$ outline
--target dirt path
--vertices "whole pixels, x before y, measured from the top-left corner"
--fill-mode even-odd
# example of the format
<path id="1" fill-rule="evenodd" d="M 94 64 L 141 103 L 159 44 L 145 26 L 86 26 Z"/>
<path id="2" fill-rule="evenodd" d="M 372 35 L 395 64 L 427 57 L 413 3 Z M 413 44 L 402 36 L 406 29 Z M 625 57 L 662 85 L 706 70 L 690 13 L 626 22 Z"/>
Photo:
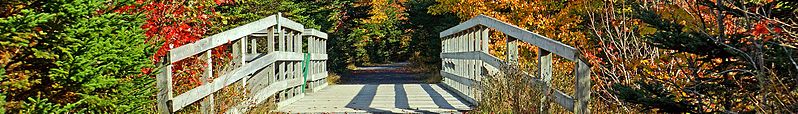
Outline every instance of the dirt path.
<path id="1" fill-rule="evenodd" d="M 426 83 L 425 79 L 429 76 L 423 74 L 409 71 L 406 67 L 414 67 L 411 64 L 404 62 L 400 63 L 382 64 L 371 66 L 358 67 L 349 74 L 343 74 L 341 78 L 341 84 L 413 84 Z"/>

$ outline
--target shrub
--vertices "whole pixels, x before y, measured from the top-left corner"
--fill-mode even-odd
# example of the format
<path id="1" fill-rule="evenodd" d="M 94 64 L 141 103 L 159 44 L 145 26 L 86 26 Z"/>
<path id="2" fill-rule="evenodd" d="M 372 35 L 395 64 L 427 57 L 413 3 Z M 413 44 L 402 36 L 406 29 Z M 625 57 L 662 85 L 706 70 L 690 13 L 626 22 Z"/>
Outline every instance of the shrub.
<path id="1" fill-rule="evenodd" d="M 4 98 L 4 108 L 11 113 L 81 113 L 96 112 L 139 113 L 146 112 L 152 106 L 153 80 L 145 70 L 153 67 L 148 58 L 151 54 L 150 46 L 144 43 L 144 31 L 140 28 L 142 16 L 136 15 L 119 14 L 105 11 L 133 1 L 78 0 L 74 1 L 56 0 L 54 1 L 7 1 L 19 9 L 11 12 L 17 12 L 0 18 L 0 45 L 4 50 L 0 50 L 0 65 L 4 66 L 0 83 L 2 94 L 0 98 Z"/>

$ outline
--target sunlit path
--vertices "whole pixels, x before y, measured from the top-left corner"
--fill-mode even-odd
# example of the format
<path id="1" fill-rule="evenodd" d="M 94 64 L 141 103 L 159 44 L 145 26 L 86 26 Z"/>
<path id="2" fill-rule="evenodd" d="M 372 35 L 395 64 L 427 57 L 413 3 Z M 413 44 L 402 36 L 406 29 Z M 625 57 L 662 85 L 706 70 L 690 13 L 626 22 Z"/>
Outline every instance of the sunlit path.
<path id="1" fill-rule="evenodd" d="M 436 84 L 352 84 L 348 85 L 332 85 L 320 91 L 313 93 L 308 93 L 300 100 L 277 110 L 281 112 L 300 113 L 334 112 L 339 113 L 345 112 L 349 113 L 354 112 L 366 112 L 377 113 L 381 112 L 402 113 L 423 113 L 427 112 L 444 113 L 452 113 L 471 109 L 467 103 Z"/>

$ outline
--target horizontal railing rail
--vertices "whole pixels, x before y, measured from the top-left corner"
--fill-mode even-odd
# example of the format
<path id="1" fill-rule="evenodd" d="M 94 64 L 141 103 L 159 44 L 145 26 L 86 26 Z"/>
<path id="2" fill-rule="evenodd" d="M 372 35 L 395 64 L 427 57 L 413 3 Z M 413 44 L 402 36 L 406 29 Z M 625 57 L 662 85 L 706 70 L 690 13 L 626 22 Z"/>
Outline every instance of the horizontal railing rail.
<path id="1" fill-rule="evenodd" d="M 538 72 L 539 76 L 532 76 L 528 73 L 519 70 L 524 76 L 535 77 L 528 83 L 534 87 L 538 87 L 545 94 L 541 97 L 542 105 L 550 97 L 556 103 L 568 110 L 578 114 L 589 113 L 587 106 L 590 99 L 590 67 L 579 53 L 577 49 L 570 46 L 546 37 L 484 15 L 479 15 L 460 24 L 446 30 L 439 34 L 442 39 L 442 51 L 440 56 L 443 62 L 442 66 L 441 75 L 445 77 L 443 82 L 446 87 L 455 90 L 458 95 L 465 96 L 467 101 L 477 104 L 480 97 L 479 89 L 482 89 L 481 84 L 481 79 L 485 76 L 508 75 L 501 72 L 499 68 L 508 68 L 517 64 L 518 56 L 518 47 L 519 39 L 523 43 L 527 43 L 538 47 Z M 574 74 L 576 78 L 574 97 L 551 87 L 551 79 L 552 53 L 577 63 L 574 67 Z M 489 54 L 490 33 L 492 29 L 507 36 L 507 59 L 502 60 Z M 545 113 L 548 108 L 545 104 L 540 106 L 541 112 Z M 512 69 L 502 69 L 505 70 L 514 70 Z"/>
<path id="2" fill-rule="evenodd" d="M 228 108 L 226 113 L 242 113 L 257 105 L 262 103 L 269 99 L 275 99 L 278 106 L 284 106 L 302 97 L 306 88 L 319 88 L 318 86 L 326 85 L 326 81 L 318 81 L 326 78 L 326 33 L 311 29 L 304 29 L 303 25 L 283 17 L 280 13 L 228 30 L 188 44 L 171 49 L 166 57 L 160 74 L 157 75 L 157 107 L 160 113 L 174 113 L 196 102 L 200 102 L 200 112 L 205 113 L 215 113 L 213 94 L 236 83 L 241 83 L 243 88 L 239 91 L 246 93 L 246 98 L 233 107 Z M 201 78 L 202 84 L 183 93 L 175 94 L 173 89 L 172 64 L 200 54 L 202 59 L 206 60 L 205 72 Z M 213 71 L 214 67 L 212 63 L 211 50 L 229 43 L 233 43 L 233 69 L 228 71 Z M 309 53 L 303 53 L 303 43 L 308 43 Z M 311 80 L 307 80 L 308 75 L 302 75 L 312 71 Z M 213 79 L 213 73 L 222 73 L 217 77 Z M 306 35 L 309 42 L 302 42 Z"/>

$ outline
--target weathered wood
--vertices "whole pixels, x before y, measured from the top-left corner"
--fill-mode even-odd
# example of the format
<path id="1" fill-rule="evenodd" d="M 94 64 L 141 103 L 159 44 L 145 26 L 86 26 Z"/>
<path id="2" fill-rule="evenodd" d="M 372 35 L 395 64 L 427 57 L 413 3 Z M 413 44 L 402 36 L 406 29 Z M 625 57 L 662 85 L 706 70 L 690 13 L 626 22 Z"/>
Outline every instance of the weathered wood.
<path id="1" fill-rule="evenodd" d="M 296 52 L 302 53 L 303 51 L 303 47 L 302 49 L 303 45 L 303 39 L 301 35 L 301 33 L 296 33 L 294 37 L 295 38 L 294 42 L 295 40 L 294 44 L 295 42 L 295 51 L 296 49 L 295 53 Z"/>
<path id="2" fill-rule="evenodd" d="M 482 15 L 480 15 L 458 25 L 448 29 L 438 34 L 442 37 L 451 35 L 479 25 L 485 26 L 496 30 L 512 37 L 533 45 L 541 47 L 545 50 L 549 51 L 569 60 L 573 61 L 575 53 L 578 53 L 575 48 L 554 40 L 547 38 L 544 36 L 534 33 L 513 25 L 498 20 L 493 18 Z"/>
<path id="3" fill-rule="evenodd" d="M 164 64 L 164 65 L 160 71 L 162 71 L 156 76 L 157 80 L 156 86 L 158 87 L 157 102 L 158 113 L 164 114 L 171 113 L 172 107 L 171 102 L 172 96 L 173 98 L 172 83 L 172 65 L 170 64 Z"/>
<path id="4" fill-rule="evenodd" d="M 318 80 L 319 80 L 327 77 L 327 73 L 325 72 L 322 72 L 313 74 L 311 76 L 310 75 L 308 79 L 311 80 L 315 80 L 313 81 Z"/>
<path id="5" fill-rule="evenodd" d="M 174 48 L 169 51 L 169 62 L 173 63 L 213 48 L 227 43 L 230 41 L 234 41 L 244 37 L 258 31 L 262 30 L 266 27 L 272 26 L 276 24 L 276 16 L 272 15 L 254 22 L 250 23 L 216 34 L 210 36 L 206 38 L 201 39 L 193 43 L 186 44 L 182 46 Z"/>
<path id="6" fill-rule="evenodd" d="M 461 75 L 453 73 L 442 71 L 440 72 L 441 76 L 442 76 L 453 81 L 468 87 L 475 87 L 480 85 L 480 83 L 470 78 L 461 76 Z"/>
<path id="7" fill-rule="evenodd" d="M 313 36 L 323 39 L 327 39 L 328 37 L 328 35 L 326 33 L 319 31 L 315 29 L 305 29 L 303 33 L 304 36 Z"/>
<path id="8" fill-rule="evenodd" d="M 590 66 L 586 64 L 575 48 L 518 27 L 483 15 L 480 15 L 440 33 L 442 40 L 442 51 L 440 56 L 442 60 L 442 64 L 441 75 L 445 77 L 443 82 L 445 86 L 457 91 L 462 96 L 474 98 L 478 98 L 478 92 L 472 91 L 476 86 L 468 85 L 472 83 L 478 83 L 480 76 L 491 76 L 497 74 L 502 74 L 497 69 L 512 65 L 517 65 L 518 57 L 518 43 L 527 43 L 539 47 L 539 63 L 538 65 L 540 77 L 534 77 L 529 84 L 535 86 L 545 94 L 541 99 L 540 113 L 546 113 L 548 108 L 548 101 L 553 101 L 568 110 L 580 114 L 589 112 L 587 105 L 590 98 Z M 575 67 L 576 87 L 575 99 L 561 91 L 551 88 L 552 53 L 577 63 Z M 488 43 L 491 28 L 508 36 L 507 39 L 506 60 L 501 60 L 488 54 Z M 528 73 L 521 71 L 519 72 L 530 77 Z"/>
<path id="9" fill-rule="evenodd" d="M 542 82 L 545 87 L 551 87 L 552 71 L 552 54 L 547 51 L 538 49 L 538 72 Z M 549 105 L 547 98 L 547 96 L 542 96 L 540 100 L 540 105 L 539 112 L 543 114 L 548 113 Z M 544 95 L 545 94 L 549 94 L 551 92 L 551 88 L 547 89 L 542 90 Z"/>
<path id="10" fill-rule="evenodd" d="M 208 80 L 213 79 L 213 71 L 212 54 L 212 50 L 208 50 L 204 55 L 203 57 L 204 59 L 205 57 L 207 66 L 201 79 L 203 84 L 204 85 L 209 84 Z M 200 109 L 201 113 L 206 114 L 211 114 L 215 113 L 214 108 L 214 96 L 212 91 L 211 94 L 208 95 L 202 100 Z"/>
<path id="11" fill-rule="evenodd" d="M 506 44 L 507 50 L 505 56 L 506 54 L 506 58 L 505 62 L 510 63 L 510 65 L 517 65 L 518 59 L 519 59 L 518 50 L 519 43 L 517 39 L 515 38 L 510 37 L 506 37 Z"/>
<path id="12" fill-rule="evenodd" d="M 259 39 L 257 38 L 253 38 L 248 40 L 250 41 L 249 44 L 250 44 L 249 49 L 250 49 L 249 53 L 262 53 L 258 51 L 258 41 Z M 245 50 L 248 47 L 244 47 Z"/>
<path id="13" fill-rule="evenodd" d="M 274 77 L 272 76 L 275 74 L 271 73 L 275 70 L 271 69 L 270 68 L 270 67 L 275 65 L 273 64 L 268 64 L 266 68 L 262 69 L 254 74 L 249 80 L 248 82 L 252 84 L 250 84 L 246 85 L 246 89 L 251 93 L 257 93 L 258 91 L 272 83 L 273 81 L 270 80 L 270 77 Z M 253 97 L 251 96 L 255 94 L 250 94 L 249 97 Z"/>
<path id="14" fill-rule="evenodd" d="M 238 111 L 244 112 L 248 111 L 248 108 L 252 107 L 257 104 L 264 102 L 265 100 L 269 98 L 269 96 L 278 95 L 280 91 L 284 90 L 286 88 L 298 86 L 302 84 L 302 80 L 300 79 L 292 79 L 288 80 L 284 80 L 275 82 L 257 91 L 254 95 L 254 96 L 241 103 L 237 106 L 235 107 L 239 107 L 243 109 L 238 109 Z"/>
<path id="15" fill-rule="evenodd" d="M 590 110 L 588 109 L 588 105 L 590 98 L 590 91 L 591 86 L 590 73 L 590 66 L 589 66 L 581 59 L 577 59 L 574 73 L 576 76 L 576 89 L 575 93 L 576 99 L 576 105 L 574 108 L 574 113 L 579 114 L 589 114 Z"/>
<path id="16" fill-rule="evenodd" d="M 441 58 L 452 59 L 463 59 L 476 60 L 480 60 L 488 65 L 489 65 L 495 68 L 502 68 L 505 64 L 502 60 L 498 59 L 498 58 L 483 52 L 450 52 L 448 53 L 441 53 L 440 56 Z"/>
<path id="17" fill-rule="evenodd" d="M 328 60 L 328 56 L 327 54 L 313 53 L 311 54 L 311 58 L 309 59 L 314 60 L 326 60 L 324 61 Z"/>
<path id="18" fill-rule="evenodd" d="M 281 16 L 279 16 L 280 21 L 279 19 L 280 24 L 283 28 L 281 29 L 289 29 L 295 31 L 300 31 L 304 30 L 304 26 L 292 20 L 285 18 Z"/>
<path id="19" fill-rule="evenodd" d="M 251 62 L 243 66 L 215 79 L 209 84 L 199 86 L 184 93 L 176 96 L 172 100 L 173 112 L 178 110 L 194 102 L 199 100 L 204 97 L 225 87 L 237 81 L 247 75 L 253 73 L 259 69 L 264 67 L 270 63 L 278 61 L 297 61 L 302 60 L 302 54 L 297 53 L 285 52 L 277 52 L 268 54 L 264 57 Z"/>
<path id="20" fill-rule="evenodd" d="M 271 53 L 275 51 L 276 51 L 276 47 L 275 46 L 276 42 L 275 41 L 276 37 L 274 36 L 276 31 L 275 31 L 274 27 L 267 29 L 268 34 L 267 35 L 267 53 Z"/>
<path id="21" fill-rule="evenodd" d="M 287 30 L 286 39 L 285 37 L 286 41 L 285 42 L 287 50 L 286 48 L 287 53 L 288 52 L 295 52 L 295 44 L 294 39 L 295 41 L 294 34 L 295 36 L 294 32 L 289 30 L 288 32 Z"/>
<path id="22" fill-rule="evenodd" d="M 157 106 L 160 113 L 170 113 L 175 112 L 195 102 L 202 100 L 200 109 L 202 113 L 214 113 L 213 93 L 234 83 L 241 82 L 244 90 L 256 93 L 250 95 L 247 102 L 243 102 L 238 106 L 232 108 L 226 113 L 246 112 L 246 109 L 253 105 L 261 102 L 270 96 L 277 96 L 283 105 L 293 100 L 301 99 L 304 93 L 300 92 L 302 84 L 307 81 L 312 81 L 314 91 L 326 86 L 326 71 L 321 73 L 327 67 L 323 64 L 328 58 L 326 52 L 326 44 L 327 34 L 313 29 L 306 33 L 303 25 L 283 17 L 281 13 L 225 31 L 186 45 L 171 49 L 164 59 L 165 64 L 157 78 L 158 93 L 157 98 Z M 202 78 L 203 85 L 191 89 L 186 92 L 173 97 L 171 73 L 172 63 L 204 52 L 203 58 L 208 60 L 206 71 Z M 235 41 L 233 48 L 235 58 L 234 62 L 240 66 L 213 80 L 214 72 L 212 62 L 211 49 L 230 42 Z M 309 70 L 311 80 L 303 80 L 301 62 L 304 58 L 302 44 L 303 46 L 303 34 L 312 35 L 312 39 L 306 41 L 315 45 L 308 47 L 308 52 L 312 52 L 310 60 L 319 65 L 311 66 L 313 70 Z M 257 37 L 266 37 L 266 52 L 262 53 L 258 51 Z"/>
<path id="23" fill-rule="evenodd" d="M 287 51 L 286 46 L 286 35 L 285 30 L 280 29 L 279 31 L 278 29 L 279 35 L 277 36 L 278 38 L 277 42 L 278 46 L 278 50 L 276 51 Z M 279 26 L 278 27 L 279 29 Z"/>
<path id="24" fill-rule="evenodd" d="M 245 65 L 248 60 L 251 60 L 246 58 L 250 57 L 246 55 L 250 54 L 246 52 L 247 48 L 247 44 L 248 36 L 246 36 L 240 40 L 240 47 L 232 47 L 235 48 L 241 48 L 238 50 L 241 50 L 240 54 L 241 61 L 237 61 L 241 66 Z M 249 79 L 248 76 L 241 80 L 241 84 L 242 88 L 245 88 L 247 84 L 247 79 Z M 258 44 L 254 42 L 250 44 L 254 45 L 253 46 Z M 254 46 L 253 49 L 251 52 L 255 53 Z M 253 38 L 252 40 L 257 40 Z"/>
<path id="25" fill-rule="evenodd" d="M 301 99 L 287 106 L 280 107 L 276 110 L 281 113 L 460 113 L 459 110 L 470 110 L 474 108 L 468 102 L 458 98 L 455 94 L 444 89 L 443 84 L 380 84 L 378 85 L 331 85 L 325 89 L 312 93 L 307 94 Z"/>

